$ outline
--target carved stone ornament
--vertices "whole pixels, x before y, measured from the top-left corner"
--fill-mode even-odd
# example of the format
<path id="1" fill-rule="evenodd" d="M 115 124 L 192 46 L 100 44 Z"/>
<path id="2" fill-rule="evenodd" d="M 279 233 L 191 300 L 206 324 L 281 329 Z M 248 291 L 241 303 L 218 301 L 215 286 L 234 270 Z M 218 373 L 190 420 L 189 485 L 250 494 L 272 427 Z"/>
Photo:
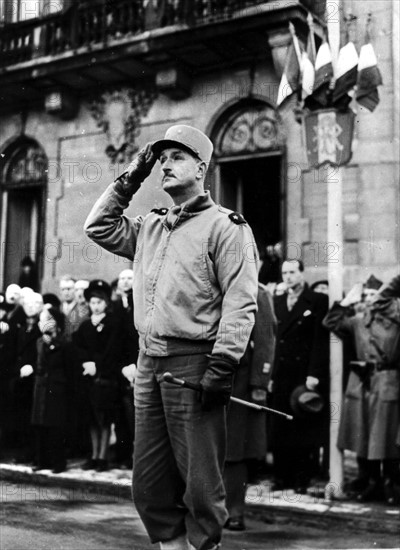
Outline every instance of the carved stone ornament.
<path id="1" fill-rule="evenodd" d="M 90 106 L 90 111 L 98 126 L 105 132 L 108 143 L 105 152 L 110 159 L 112 163 L 127 163 L 131 161 L 138 148 L 135 142 L 140 133 L 141 120 L 147 113 L 157 95 L 155 87 L 150 86 L 138 88 L 126 88 L 103 93 L 100 97 L 92 100 Z"/>
<path id="2" fill-rule="evenodd" d="M 13 188 L 18 187 L 36 186 L 45 184 L 47 177 L 46 171 L 48 164 L 46 156 L 44 152 L 39 146 L 32 144 L 25 144 L 20 147 L 17 147 L 14 153 L 12 154 L 7 167 L 4 179 L 4 186 Z"/>
<path id="3" fill-rule="evenodd" d="M 271 108 L 267 106 L 262 108 L 258 107 L 249 107 L 234 113 L 220 130 L 216 140 L 216 156 L 224 156 L 253 153 L 279 148 L 282 144 L 282 137 L 279 131 L 279 125 L 277 121 L 275 111 Z"/>

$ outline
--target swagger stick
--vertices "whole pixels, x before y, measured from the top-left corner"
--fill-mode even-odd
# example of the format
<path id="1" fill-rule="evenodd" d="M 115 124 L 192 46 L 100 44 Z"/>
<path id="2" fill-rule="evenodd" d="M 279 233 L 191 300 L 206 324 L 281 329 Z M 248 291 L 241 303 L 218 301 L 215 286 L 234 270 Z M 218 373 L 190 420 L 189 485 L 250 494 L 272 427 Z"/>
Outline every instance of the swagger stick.
<path id="1" fill-rule="evenodd" d="M 288 420 L 293 420 L 293 416 L 287 414 L 280 411 L 244 400 L 231 396 L 229 401 L 231 401 L 244 406 L 261 411 L 271 412 L 285 417 Z M 176 378 L 172 376 L 171 372 L 167 372 L 163 374 L 163 380 L 166 382 L 200 392 L 202 389 L 200 385 L 189 382 L 183 379 Z"/>

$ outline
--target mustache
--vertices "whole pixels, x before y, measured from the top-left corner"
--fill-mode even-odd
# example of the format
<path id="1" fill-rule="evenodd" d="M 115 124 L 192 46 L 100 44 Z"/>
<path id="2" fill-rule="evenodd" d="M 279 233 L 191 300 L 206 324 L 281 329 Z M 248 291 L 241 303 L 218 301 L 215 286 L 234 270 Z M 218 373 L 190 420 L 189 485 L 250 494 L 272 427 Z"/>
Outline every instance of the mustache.
<path id="1" fill-rule="evenodd" d="M 162 177 L 162 181 L 163 181 L 168 177 L 175 177 L 174 173 L 173 172 L 169 172 L 163 175 L 165 176 Z"/>

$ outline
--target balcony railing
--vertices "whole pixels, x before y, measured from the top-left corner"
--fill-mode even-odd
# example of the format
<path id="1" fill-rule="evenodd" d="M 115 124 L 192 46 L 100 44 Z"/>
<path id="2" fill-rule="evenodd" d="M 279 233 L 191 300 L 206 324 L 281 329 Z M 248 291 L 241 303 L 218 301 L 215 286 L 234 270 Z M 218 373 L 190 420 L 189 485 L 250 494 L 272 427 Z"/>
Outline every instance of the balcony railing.
<path id="1" fill-rule="evenodd" d="M 27 21 L 5 25 L 0 30 L 0 67 L 5 67 L 47 56 L 53 56 L 70 51 L 74 52 L 82 48 L 89 49 L 95 45 L 106 46 L 112 41 L 139 35 L 145 31 L 175 25 L 185 25 L 192 26 L 244 16 L 263 4 L 269 3 L 259 0 L 166 0 L 163 4 L 163 9 L 154 10 L 151 2 L 140 0 L 90 0 L 92 1 L 76 2 L 65 12 Z M 300 2 L 307 8 L 315 12 L 321 12 L 324 1 L 305 0 Z"/>

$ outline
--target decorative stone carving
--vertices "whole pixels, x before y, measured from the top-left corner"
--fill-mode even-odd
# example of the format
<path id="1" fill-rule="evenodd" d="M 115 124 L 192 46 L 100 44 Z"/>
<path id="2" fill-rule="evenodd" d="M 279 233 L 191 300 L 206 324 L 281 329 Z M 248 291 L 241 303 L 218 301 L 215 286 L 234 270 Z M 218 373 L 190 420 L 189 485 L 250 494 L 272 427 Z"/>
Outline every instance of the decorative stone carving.
<path id="1" fill-rule="evenodd" d="M 47 177 L 46 170 L 48 165 L 46 156 L 44 152 L 39 146 L 32 144 L 25 144 L 17 148 L 12 156 L 6 169 L 4 180 L 4 186 L 13 188 L 18 187 L 39 186 L 45 184 Z"/>
<path id="2" fill-rule="evenodd" d="M 113 163 L 125 163 L 130 162 L 138 147 L 135 142 L 140 133 L 140 128 L 141 120 L 147 113 L 157 95 L 156 89 L 152 86 L 137 88 L 125 88 L 103 93 L 99 98 L 93 99 L 90 105 L 90 111 L 98 126 L 105 132 L 108 142 L 105 152 Z"/>
<path id="3" fill-rule="evenodd" d="M 276 119 L 275 111 L 267 106 L 263 108 L 253 106 L 235 113 L 220 130 L 216 139 L 216 152 L 217 156 L 225 156 L 248 153 L 252 153 L 279 148 L 282 144 L 279 128 Z"/>

